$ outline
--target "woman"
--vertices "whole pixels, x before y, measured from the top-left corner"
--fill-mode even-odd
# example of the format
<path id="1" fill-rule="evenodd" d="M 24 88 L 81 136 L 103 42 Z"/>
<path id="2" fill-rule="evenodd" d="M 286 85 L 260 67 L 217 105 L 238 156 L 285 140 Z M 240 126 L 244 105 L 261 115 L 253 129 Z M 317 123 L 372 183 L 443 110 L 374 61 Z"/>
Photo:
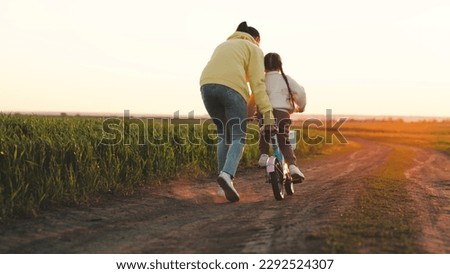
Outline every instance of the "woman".
<path id="1" fill-rule="evenodd" d="M 282 63 L 280 55 L 276 53 L 269 53 L 264 57 L 265 73 L 265 82 L 268 95 L 273 108 L 273 114 L 277 122 L 277 126 L 279 130 L 277 137 L 279 147 L 287 164 L 294 183 L 301 183 L 305 178 L 304 174 L 298 169 L 296 162 L 296 158 L 291 147 L 289 139 L 289 132 L 291 123 L 290 114 L 294 112 L 303 112 L 306 105 L 306 94 L 304 88 L 300 85 L 292 78 L 285 74 L 282 67 Z M 261 133 L 259 145 L 260 154 L 259 167 L 265 167 L 267 162 L 269 150 L 269 144 L 265 137 Z"/>
<path id="2" fill-rule="evenodd" d="M 260 37 L 259 33 L 255 28 L 247 26 L 247 22 L 242 22 L 234 33 L 224 42 L 217 46 L 210 60 L 203 71 L 200 80 L 202 98 L 206 109 L 217 127 L 218 139 L 218 145 L 217 149 L 219 174 L 217 181 L 229 201 L 234 202 L 239 201 L 239 195 L 233 184 L 233 180 L 244 149 L 247 124 L 247 101 L 250 95 L 248 88 L 249 84 L 259 110 L 264 118 L 262 124 L 267 126 L 274 125 L 272 109 L 266 90 L 264 75 L 263 52 L 259 47 Z"/>

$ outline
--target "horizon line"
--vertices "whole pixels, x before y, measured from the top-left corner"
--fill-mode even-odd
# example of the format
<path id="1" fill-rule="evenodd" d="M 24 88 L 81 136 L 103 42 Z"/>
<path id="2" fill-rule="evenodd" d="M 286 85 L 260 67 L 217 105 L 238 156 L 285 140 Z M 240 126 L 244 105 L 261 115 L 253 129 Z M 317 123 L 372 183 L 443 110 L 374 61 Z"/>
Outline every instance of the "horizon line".
<path id="1" fill-rule="evenodd" d="M 414 115 L 382 114 L 339 114 L 333 113 L 333 116 L 338 116 L 342 118 L 357 119 L 394 119 L 417 120 L 450 120 L 450 116 L 440 115 L 433 116 L 429 115 Z M 124 112 L 87 112 L 65 111 L 4 111 L 0 110 L 0 114 L 23 115 L 53 116 L 91 116 L 95 117 L 108 116 L 123 116 Z M 155 113 L 153 114 L 137 112 L 129 117 L 145 117 L 149 118 L 153 117 L 158 118 L 175 118 L 175 112 L 171 114 L 163 113 Z M 309 114 L 301 113 L 295 113 L 290 117 L 295 120 L 302 120 L 299 116 L 318 117 L 324 117 L 327 115 L 314 113 Z M 196 115 L 197 118 L 209 118 L 209 116 L 206 112 L 205 114 Z M 179 114 L 178 118 L 190 118 L 189 114 L 185 115 Z"/>

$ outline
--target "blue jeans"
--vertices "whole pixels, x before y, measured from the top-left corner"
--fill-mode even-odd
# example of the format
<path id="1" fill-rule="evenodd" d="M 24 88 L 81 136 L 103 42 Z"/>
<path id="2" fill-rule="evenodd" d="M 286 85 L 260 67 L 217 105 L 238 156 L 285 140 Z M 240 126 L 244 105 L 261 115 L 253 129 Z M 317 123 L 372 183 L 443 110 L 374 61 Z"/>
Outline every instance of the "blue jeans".
<path id="1" fill-rule="evenodd" d="M 201 87 L 202 98 L 207 111 L 217 127 L 218 141 L 217 147 L 218 165 L 218 170 L 223 171 L 234 177 L 244 150 L 247 124 L 247 104 L 243 97 L 236 91 L 228 87 L 218 84 L 206 84 Z"/>

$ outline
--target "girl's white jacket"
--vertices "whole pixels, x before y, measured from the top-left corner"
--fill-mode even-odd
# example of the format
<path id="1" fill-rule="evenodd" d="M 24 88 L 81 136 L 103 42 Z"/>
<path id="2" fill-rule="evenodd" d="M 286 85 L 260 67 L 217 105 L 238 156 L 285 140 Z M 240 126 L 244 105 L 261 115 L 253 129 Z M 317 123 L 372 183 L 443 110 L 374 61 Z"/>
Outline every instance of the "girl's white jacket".
<path id="1" fill-rule="evenodd" d="M 289 113 L 293 113 L 294 111 L 289 99 L 290 98 L 288 89 L 285 81 L 283 77 L 280 72 L 276 71 L 269 71 L 271 72 L 266 72 L 265 77 L 266 90 L 273 108 L 274 109 L 285 111 Z M 290 76 L 286 75 L 291 89 L 298 112 L 303 112 L 305 108 L 306 104 L 306 96 L 305 89 L 294 80 Z"/>

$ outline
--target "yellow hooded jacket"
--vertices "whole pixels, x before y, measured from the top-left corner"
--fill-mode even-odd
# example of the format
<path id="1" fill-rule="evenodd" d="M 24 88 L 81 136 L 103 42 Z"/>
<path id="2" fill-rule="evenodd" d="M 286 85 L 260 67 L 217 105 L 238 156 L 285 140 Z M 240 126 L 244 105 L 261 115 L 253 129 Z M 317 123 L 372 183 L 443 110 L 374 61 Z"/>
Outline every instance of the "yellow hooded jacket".
<path id="1" fill-rule="evenodd" d="M 247 83 L 248 78 L 250 86 L 256 104 L 260 113 L 264 114 L 264 125 L 274 124 L 272 110 L 272 106 L 267 95 L 265 83 L 264 64 L 263 65 L 264 57 L 262 50 L 257 45 L 257 43 L 253 37 L 247 33 L 236 31 L 224 42 L 219 45 L 215 50 L 210 60 L 203 71 L 200 80 L 200 85 L 211 84 L 221 84 L 233 89 L 240 93 L 245 100 L 248 101 L 250 94 Z"/>

